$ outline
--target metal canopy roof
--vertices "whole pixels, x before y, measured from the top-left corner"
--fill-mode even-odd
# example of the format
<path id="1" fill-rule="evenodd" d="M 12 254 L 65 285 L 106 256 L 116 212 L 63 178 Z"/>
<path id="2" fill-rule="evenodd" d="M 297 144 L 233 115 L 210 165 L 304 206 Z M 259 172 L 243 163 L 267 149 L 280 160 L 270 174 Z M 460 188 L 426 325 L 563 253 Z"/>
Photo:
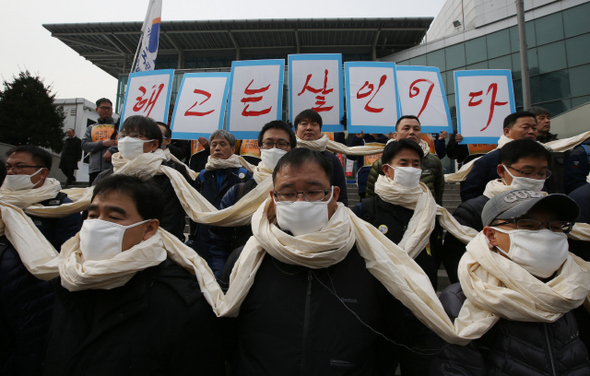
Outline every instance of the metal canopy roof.
<path id="1" fill-rule="evenodd" d="M 183 64 L 187 57 L 209 58 L 220 57 L 229 57 L 233 60 L 247 60 L 269 56 L 286 58 L 288 54 L 301 53 L 324 53 L 363 54 L 374 60 L 417 45 L 424 37 L 433 17 L 419 18 L 335 19 L 228 20 L 216 21 L 176 21 L 162 22 L 158 58 L 169 57 L 178 58 L 179 64 L 178 68 L 184 68 Z M 116 23 L 48 24 L 42 25 L 57 38 L 94 64 L 115 77 L 122 73 L 129 73 L 134 55 L 140 38 L 141 22 L 120 22 Z"/>

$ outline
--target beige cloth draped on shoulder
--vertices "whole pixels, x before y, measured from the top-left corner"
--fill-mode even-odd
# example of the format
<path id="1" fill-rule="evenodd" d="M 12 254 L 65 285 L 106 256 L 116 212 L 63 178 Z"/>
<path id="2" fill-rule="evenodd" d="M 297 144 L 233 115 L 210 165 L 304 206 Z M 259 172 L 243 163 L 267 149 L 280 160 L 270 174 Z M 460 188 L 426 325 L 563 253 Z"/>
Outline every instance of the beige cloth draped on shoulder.
<path id="1" fill-rule="evenodd" d="M 377 154 L 382 153 L 385 145 L 377 143 L 373 143 L 361 146 L 356 146 L 350 147 L 328 139 L 327 135 L 322 135 L 321 139 L 310 141 L 303 140 L 297 137 L 297 147 L 303 147 L 321 152 L 326 150 L 347 155 L 359 156 Z"/>

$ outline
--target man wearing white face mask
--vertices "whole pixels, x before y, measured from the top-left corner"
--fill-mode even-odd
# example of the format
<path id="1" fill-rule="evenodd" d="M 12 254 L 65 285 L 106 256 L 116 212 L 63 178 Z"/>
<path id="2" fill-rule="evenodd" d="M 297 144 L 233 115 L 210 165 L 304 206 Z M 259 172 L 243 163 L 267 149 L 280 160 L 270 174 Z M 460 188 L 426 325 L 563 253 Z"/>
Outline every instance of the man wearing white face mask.
<path id="1" fill-rule="evenodd" d="M 44 206 L 58 206 L 64 203 L 72 203 L 65 193 L 60 192 L 61 186 L 57 180 L 48 177 L 52 164 L 52 157 L 50 153 L 40 148 L 30 145 L 21 145 L 8 150 L 6 159 L 7 176 L 0 190 L 0 200 L 7 202 L 21 208 L 24 208 L 33 204 L 40 204 Z M 46 218 L 34 216 L 30 216 L 34 223 L 56 250 L 60 250 L 62 244 L 77 233 L 80 228 L 80 212 L 59 218 Z"/>
<path id="2" fill-rule="evenodd" d="M 355 214 L 377 228 L 389 239 L 408 251 L 429 277 L 432 283 L 436 288 L 437 278 L 437 265 L 431 253 L 424 248 L 417 240 L 432 238 L 431 243 L 436 240 L 436 234 L 431 234 L 434 226 L 436 211 L 436 204 L 429 190 L 425 185 L 420 183 L 421 171 L 421 163 L 423 159 L 423 150 L 417 143 L 409 139 L 389 142 L 385 148 L 381 159 L 383 163 L 382 167 L 384 175 L 379 175 L 375 188 L 376 196 L 364 199 L 352 210 Z M 397 349 L 402 375 L 424 375 L 430 370 L 430 358 L 410 351 L 401 346 Z M 426 344 L 432 332 L 422 325 L 414 315 L 408 309 L 404 309 L 404 315 L 413 322 L 415 339 L 413 345 Z M 412 250 L 405 248 L 418 248 Z"/>
<path id="3" fill-rule="evenodd" d="M 552 174 L 548 169 L 551 159 L 551 154 L 547 149 L 537 142 L 529 139 L 522 139 L 509 142 L 499 150 L 499 163 L 496 170 L 500 178 L 488 182 L 484 193 L 480 196 L 466 201 L 459 205 L 453 214 L 456 220 L 463 225 L 470 227 L 480 232 L 484 226 L 481 220 L 481 213 L 486 203 L 497 194 L 519 188 L 541 191 L 545 182 Z M 451 282 L 454 283 L 458 281 L 457 268 L 459 261 L 465 251 L 465 245 L 448 232 L 443 245 L 442 260 Z"/>
<path id="4" fill-rule="evenodd" d="M 197 369 L 199 374 L 218 375 L 223 374 L 215 315 L 203 296 L 193 275 L 168 258 L 159 227 L 165 199 L 157 186 L 135 177 L 116 174 L 103 179 L 96 184 L 86 220 L 79 234 L 64 245 L 64 250 L 58 260 L 60 276 L 53 280 L 57 294 L 45 362 L 44 375 L 84 374 L 141 375 L 149 374 L 192 375 Z"/>
<path id="5" fill-rule="evenodd" d="M 253 178 L 247 182 L 237 184 L 230 188 L 221 201 L 219 209 L 224 209 L 233 205 L 258 185 L 263 179 L 270 179 L 275 166 L 280 158 L 297 145 L 296 136 L 292 129 L 284 121 L 272 121 L 264 125 L 258 136 L 258 143 L 261 153 L 261 163 L 255 168 Z M 220 277 L 227 259 L 231 252 L 238 247 L 243 246 L 252 234 L 251 225 L 236 227 L 224 227 L 212 226 L 209 231 L 210 236 L 207 242 L 208 248 L 208 256 L 207 261 L 216 277 Z"/>
<path id="6" fill-rule="evenodd" d="M 481 217 L 485 229 L 469 243 L 459 266 L 460 284 L 451 285 L 441 294 L 440 299 L 451 319 L 455 319 L 463 305 L 472 304 L 488 312 L 488 319 L 494 323 L 489 331 L 466 346 L 448 345 L 436 356 L 431 369 L 431 375 L 481 375 L 500 374 L 523 375 L 590 375 L 590 364 L 586 347 L 580 338 L 577 320 L 572 311 L 583 304 L 587 293 L 581 295 L 577 292 L 589 283 L 588 263 L 568 252 L 567 234 L 581 211 L 576 203 L 564 194 L 552 194 L 545 196 L 540 192 L 523 189 L 518 189 L 497 194 L 485 205 Z"/>
<path id="7" fill-rule="evenodd" d="M 103 172 L 96 178 L 95 183 L 114 173 L 120 173 L 138 176 L 155 183 L 163 192 L 166 199 L 163 217 L 159 225 L 184 242 L 185 212 L 179 200 L 169 179 L 166 175 L 158 174 L 151 176 L 147 174 L 145 168 L 150 163 L 148 159 L 153 156 L 163 155 L 163 151 L 159 147 L 162 142 L 162 133 L 156 122 L 149 118 L 143 116 L 135 115 L 126 118 L 121 126 L 118 145 L 119 153 L 112 157 L 113 165 L 119 166 L 117 170 L 114 166 Z M 164 165 L 175 169 L 189 182 L 193 181 L 188 175 L 185 167 L 170 160 L 165 160 L 157 165 Z"/>
<path id="8" fill-rule="evenodd" d="M 337 201 L 340 191 L 338 187 L 331 184 L 332 164 L 319 152 L 305 148 L 295 148 L 280 159 L 273 173 L 274 188 L 264 214 L 264 224 L 254 231 L 254 235 L 266 252 L 256 273 L 255 278 L 241 306 L 239 315 L 235 321 L 236 327 L 227 334 L 233 336 L 229 343 L 237 343 L 236 354 L 229 354 L 236 372 L 243 375 L 327 375 L 336 374 L 359 375 L 380 375 L 392 371 L 392 341 L 399 343 L 406 340 L 401 305 L 369 271 L 356 246 L 355 234 L 351 233 L 349 209 Z M 223 279 L 228 277 L 232 267 L 228 262 Z"/>

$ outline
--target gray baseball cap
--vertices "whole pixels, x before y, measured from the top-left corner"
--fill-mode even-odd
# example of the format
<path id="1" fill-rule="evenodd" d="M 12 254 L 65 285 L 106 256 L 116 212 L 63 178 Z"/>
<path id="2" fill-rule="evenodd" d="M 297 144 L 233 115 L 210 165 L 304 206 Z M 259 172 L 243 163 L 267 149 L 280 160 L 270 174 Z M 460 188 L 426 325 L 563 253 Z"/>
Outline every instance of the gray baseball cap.
<path id="1" fill-rule="evenodd" d="M 575 222 L 580 214 L 580 209 L 576 202 L 565 194 L 557 193 L 546 195 L 542 192 L 525 189 L 516 189 L 510 191 L 498 194 L 489 200 L 484 207 L 481 215 L 482 221 L 484 226 L 488 226 L 495 220 L 506 220 L 515 219 L 523 216 L 535 207 L 542 205 L 553 211 L 560 216 L 560 220 L 571 222 Z"/>

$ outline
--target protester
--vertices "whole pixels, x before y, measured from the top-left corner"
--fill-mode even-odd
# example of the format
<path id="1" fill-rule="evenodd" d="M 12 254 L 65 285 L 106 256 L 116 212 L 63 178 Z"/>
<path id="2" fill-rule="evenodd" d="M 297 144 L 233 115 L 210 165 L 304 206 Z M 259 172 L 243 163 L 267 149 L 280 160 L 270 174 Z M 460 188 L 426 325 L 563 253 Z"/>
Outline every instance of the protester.
<path id="1" fill-rule="evenodd" d="M 442 131 L 439 133 L 432 134 L 432 138 L 433 138 L 436 155 L 439 159 L 443 159 L 447 154 L 445 142 L 446 138 L 449 136 L 447 131 Z"/>
<path id="2" fill-rule="evenodd" d="M 78 169 L 78 163 L 82 157 L 82 144 L 80 139 L 75 134 L 75 130 L 69 127 L 66 131 L 67 136 L 62 153 L 59 167 L 66 177 L 66 185 L 70 185 L 77 180 L 74 175 L 74 171 Z"/>
<path id="3" fill-rule="evenodd" d="M 56 206 L 72 202 L 65 193 L 61 192 L 61 184 L 55 179 L 48 177 L 52 164 L 52 157 L 50 153 L 38 147 L 30 145 L 20 145 L 7 151 L 6 169 L 8 174 L 0 190 L 0 200 L 14 205 L 22 209 L 33 204 L 39 204 L 43 206 Z M 31 220 L 56 250 L 60 250 L 62 244 L 76 234 L 80 228 L 81 213 L 75 213 L 59 218 L 47 218 L 30 215 Z"/>
<path id="4" fill-rule="evenodd" d="M 436 212 L 436 204 L 429 190 L 420 180 L 423 151 L 417 143 L 409 139 L 402 139 L 388 143 L 384 150 L 382 158 L 384 175 L 379 176 L 375 188 L 376 196 L 364 199 L 353 209 L 354 213 L 377 228 L 389 239 L 407 251 L 423 269 L 429 277 L 435 289 L 437 285 L 437 272 L 438 266 L 429 250 L 424 248 L 434 228 Z M 430 368 L 430 358 L 413 352 L 400 345 L 397 349 L 401 367 L 402 375 L 413 375 L 420 376 L 428 373 Z M 419 328 L 414 334 L 416 343 L 426 343 L 433 332 L 421 325 L 416 317 L 404 306 L 404 314 L 407 321 L 414 321 L 415 328 Z M 436 234 L 434 234 L 431 243 L 436 242 Z"/>
<path id="5" fill-rule="evenodd" d="M 419 144 L 424 152 L 424 157 L 421 166 L 422 171 L 421 180 L 430 190 L 437 204 L 442 205 L 442 200 L 444 188 L 444 173 L 442 165 L 439 159 L 435 155 L 431 154 L 428 144 L 421 139 L 421 125 L 419 120 L 416 116 L 410 115 L 404 115 L 397 120 L 396 125 L 396 130 L 393 136 L 393 140 L 409 139 Z M 377 179 L 380 174 L 382 163 L 380 159 L 373 164 L 367 184 L 367 196 L 370 197 L 374 195 L 374 186 Z"/>
<path id="6" fill-rule="evenodd" d="M 458 144 L 463 140 L 463 136 L 459 133 L 455 132 L 451 134 L 451 135 L 448 143 L 446 147 L 446 155 L 451 159 L 455 159 L 460 167 L 465 160 L 469 155 L 469 149 L 468 145 Z"/>
<path id="7" fill-rule="evenodd" d="M 345 174 L 341 162 L 335 154 L 325 150 L 328 140 L 327 136 L 323 135 L 321 131 L 323 123 L 321 115 L 317 112 L 311 109 L 307 109 L 299 113 L 294 120 L 295 133 L 297 137 L 297 143 L 298 147 L 309 148 L 321 152 L 328 162 L 332 164 L 334 173 L 331 184 L 339 187 L 340 191 L 340 195 L 338 201 L 348 205 L 348 199 Z"/>
<path id="8" fill-rule="evenodd" d="M 488 182 L 498 178 L 497 170 L 499 150 L 507 143 L 514 140 L 525 139 L 535 140 L 537 136 L 537 122 L 534 114 L 530 112 L 522 111 L 510 114 L 503 121 L 503 133 L 498 142 L 498 148 L 477 159 L 464 181 L 461 182 L 461 199 L 463 202 L 479 196 L 483 193 Z"/>
<path id="9" fill-rule="evenodd" d="M 200 173 L 194 184 L 198 192 L 212 204 L 215 208 L 219 209 L 223 197 L 231 187 L 239 183 L 245 182 L 251 179 L 252 175 L 247 169 L 243 167 L 237 155 L 234 154 L 234 149 L 236 142 L 235 137 L 230 133 L 224 130 L 217 130 L 210 135 L 209 141 L 211 154 L 205 167 Z M 199 223 L 191 222 L 191 234 L 190 239 L 193 247 L 198 254 L 205 259 L 209 258 L 206 244 L 209 237 L 209 230 L 210 226 Z"/>
<path id="10" fill-rule="evenodd" d="M 34 375 L 39 375 L 42 371 L 43 356 L 50 324 L 54 298 L 54 292 L 49 282 L 39 279 L 30 273 L 23 264 L 17 251 L 3 234 L 0 238 L 0 313 L 0 354 L 0 374 L 17 376 Z M 4 162 L 0 158 L 0 186 L 6 177 L 6 168 Z"/>
<path id="11" fill-rule="evenodd" d="M 587 179 L 590 173 L 590 137 L 573 149 L 567 156 L 564 163 L 564 180 L 565 192 L 568 194 L 576 189 L 589 184 Z"/>
<path id="12" fill-rule="evenodd" d="M 223 367 L 220 361 L 219 335 L 214 314 L 201 293 L 194 275 L 167 258 L 167 253 L 158 227 L 164 205 L 164 194 L 158 187 L 135 177 L 116 174 L 97 182 L 86 220 L 79 234 L 66 244 L 59 260 L 60 276 L 53 280 L 57 293 L 44 370 L 45 375 L 83 374 L 110 375 L 144 375 L 148 374 L 169 375 L 223 375 Z"/>
<path id="13" fill-rule="evenodd" d="M 534 106 L 536 107 L 531 107 L 528 111 L 534 114 L 537 122 L 537 130 L 538 134 L 536 138 L 537 141 L 544 144 L 545 143 L 557 140 L 557 134 L 550 133 L 550 125 L 551 127 L 550 118 L 550 114 L 548 110 L 544 108 L 539 106 Z"/>
<path id="14" fill-rule="evenodd" d="M 251 287 L 241 305 L 235 329 L 228 331 L 233 337 L 228 343 L 237 342 L 232 364 L 236 374 L 303 375 L 323 375 L 343 373 L 351 375 L 377 375 L 393 371 L 392 342 L 402 343 L 413 335 L 413 328 L 403 322 L 401 305 L 369 271 L 355 244 L 355 238 L 347 208 L 336 200 L 341 190 L 332 184 L 332 164 L 319 152 L 305 148 L 295 148 L 280 159 L 273 173 L 274 188 L 270 193 L 272 200 L 264 213 L 262 222 L 253 219 L 254 236 L 266 253 L 261 260 Z M 230 282 L 230 292 L 234 284 L 244 283 L 240 277 Z M 229 276 L 232 265 L 228 264 L 225 276 Z M 246 260 L 237 260 L 236 267 Z"/>
<path id="15" fill-rule="evenodd" d="M 160 147 L 162 140 L 162 133 L 156 122 L 149 118 L 137 114 L 126 118 L 121 127 L 119 135 L 119 152 L 118 157 L 113 158 L 114 166 L 97 176 L 96 182 L 114 173 L 119 173 L 141 177 L 146 180 L 152 180 L 164 193 L 164 205 L 163 216 L 160 221 L 160 226 L 183 241 L 185 240 L 184 232 L 185 224 L 185 211 L 177 196 L 168 176 L 158 173 L 158 168 L 165 165 L 177 171 L 189 183 L 193 181 L 188 175 L 186 169 L 183 165 L 167 159 Z"/>
<path id="16" fill-rule="evenodd" d="M 571 311 L 580 306 L 587 298 L 590 281 L 589 264 L 568 253 L 567 234 L 579 214 L 579 209 L 573 200 L 562 194 L 552 194 L 545 196 L 540 192 L 526 189 L 519 189 L 497 194 L 486 204 L 481 216 L 484 229 L 467 247 L 467 251 L 459 266 L 460 284 L 451 285 L 441 293 L 440 300 L 451 318 L 457 317 L 459 310 L 467 305 L 488 310 L 487 320 L 493 325 L 483 336 L 465 346 L 446 345 L 433 361 L 430 375 L 489 375 L 494 374 L 517 375 L 575 375 L 590 374 L 590 364 L 586 347 L 580 339 L 576 319 Z"/>
<path id="17" fill-rule="evenodd" d="M 282 156 L 295 147 L 297 143 L 295 134 L 289 125 L 282 121 L 272 121 L 264 125 L 258 136 L 258 144 L 260 148 L 262 161 L 254 171 L 254 178 L 246 182 L 237 184 L 230 188 L 221 201 L 219 209 L 224 209 L 233 205 L 257 186 L 262 180 L 271 178 L 272 172 L 278 161 Z M 209 231 L 208 248 L 208 263 L 216 277 L 220 277 L 228 257 L 234 249 L 244 245 L 252 234 L 251 225 L 235 227 L 224 227 L 212 226 Z"/>
<path id="18" fill-rule="evenodd" d="M 528 139 L 520 139 L 507 144 L 499 150 L 498 155 L 499 163 L 497 167 L 498 178 L 487 183 L 484 194 L 461 203 L 452 214 L 460 224 L 471 227 L 479 232 L 484 226 L 481 220 L 481 214 L 484 207 L 489 200 L 497 194 L 519 188 L 541 191 L 546 180 L 551 176 L 551 172 L 548 168 L 551 158 L 550 152 L 538 142 Z M 460 241 L 449 233 L 445 236 L 442 256 L 442 260 L 451 283 L 458 282 L 457 269 L 460 259 L 465 251 L 465 244 Z"/>
<path id="19" fill-rule="evenodd" d="M 91 186 L 94 180 L 101 171 L 108 170 L 111 166 L 111 156 L 119 150 L 116 147 L 116 140 L 117 132 L 115 122 L 112 116 L 113 111 L 112 102 L 106 98 L 102 98 L 96 101 L 96 111 L 99 116 L 96 124 L 87 127 L 84 137 L 82 139 L 82 147 L 85 152 L 89 153 L 89 185 Z"/>

